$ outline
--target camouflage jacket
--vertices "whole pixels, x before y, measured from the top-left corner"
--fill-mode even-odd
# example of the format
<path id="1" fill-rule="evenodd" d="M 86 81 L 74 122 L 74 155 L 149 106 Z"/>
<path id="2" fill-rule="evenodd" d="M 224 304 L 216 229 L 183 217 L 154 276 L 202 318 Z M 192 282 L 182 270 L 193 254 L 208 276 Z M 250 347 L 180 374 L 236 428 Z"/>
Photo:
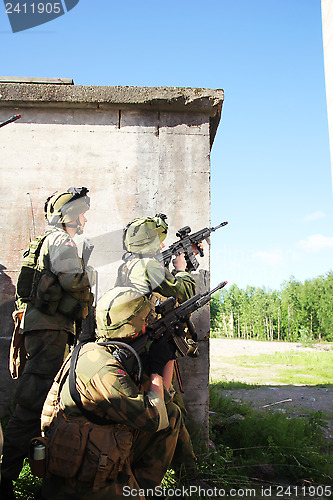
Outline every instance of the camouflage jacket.
<path id="1" fill-rule="evenodd" d="M 56 278 L 61 290 L 63 310 L 70 309 L 71 305 L 68 301 L 80 299 L 89 303 L 90 299 L 90 281 L 86 270 L 83 269 L 82 262 L 78 254 L 77 247 L 73 240 L 65 230 L 54 227 L 47 236 L 42 245 L 38 259 L 38 266 L 41 271 L 50 271 Z M 64 330 L 74 333 L 74 321 L 70 314 L 64 314 L 57 310 L 53 315 L 45 314 L 35 307 L 34 303 L 28 302 L 21 324 L 21 327 L 24 332 L 36 330 Z M 20 308 L 21 304 L 17 303 L 17 307 Z M 86 313 L 88 315 L 88 307 Z"/>
<path id="2" fill-rule="evenodd" d="M 112 355 L 111 348 L 92 343 L 87 343 L 81 348 L 76 369 L 76 386 L 79 392 L 83 406 L 87 410 L 109 420 L 111 424 L 122 424 L 141 431 L 156 432 L 165 428 L 169 425 L 165 403 L 155 391 L 149 391 L 147 395 L 137 386 L 121 365 Z M 82 415 L 72 399 L 69 390 L 68 376 L 63 385 L 60 395 L 60 405 L 67 416 L 76 417 Z M 43 409 L 44 414 L 48 414 L 48 398 Z M 164 394 L 168 397 L 167 390 Z"/>
<path id="3" fill-rule="evenodd" d="M 164 297 L 175 297 L 181 302 L 185 301 L 195 294 L 195 281 L 191 274 L 185 271 L 180 271 L 173 274 L 153 257 L 139 257 L 133 254 L 120 268 L 118 274 L 118 279 L 116 284 L 122 286 L 133 286 L 143 294 L 148 296 L 152 293 L 156 293 Z"/>

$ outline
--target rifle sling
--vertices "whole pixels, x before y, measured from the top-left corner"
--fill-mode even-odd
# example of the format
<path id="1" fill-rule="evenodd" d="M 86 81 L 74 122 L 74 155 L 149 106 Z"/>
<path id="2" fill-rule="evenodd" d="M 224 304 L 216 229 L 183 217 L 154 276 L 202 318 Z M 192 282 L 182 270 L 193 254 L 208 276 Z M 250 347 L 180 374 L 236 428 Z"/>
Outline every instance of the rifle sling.
<path id="1" fill-rule="evenodd" d="M 76 368 L 80 350 L 83 345 L 89 342 L 89 340 L 77 345 L 74 349 L 71 357 L 69 373 L 69 388 L 71 397 L 76 405 L 80 410 L 83 415 L 90 421 L 96 424 L 101 425 L 109 425 L 111 424 L 110 420 L 104 418 L 88 410 L 83 406 L 80 395 L 77 389 L 76 382 Z M 131 350 L 132 356 L 134 355 L 139 365 L 138 381 L 140 382 L 142 374 L 142 368 L 139 356 L 135 353 L 133 348 L 121 342 L 113 341 L 106 342 L 101 342 L 97 344 L 102 346 L 113 345 L 120 346 Z"/>
<path id="2" fill-rule="evenodd" d="M 80 410 L 83 415 L 90 421 L 96 424 L 101 425 L 110 425 L 112 422 L 84 408 L 78 391 L 76 385 L 76 367 L 79 355 L 80 350 L 84 343 L 79 343 L 74 349 L 71 358 L 69 374 L 69 388 L 71 397 L 76 405 Z"/>

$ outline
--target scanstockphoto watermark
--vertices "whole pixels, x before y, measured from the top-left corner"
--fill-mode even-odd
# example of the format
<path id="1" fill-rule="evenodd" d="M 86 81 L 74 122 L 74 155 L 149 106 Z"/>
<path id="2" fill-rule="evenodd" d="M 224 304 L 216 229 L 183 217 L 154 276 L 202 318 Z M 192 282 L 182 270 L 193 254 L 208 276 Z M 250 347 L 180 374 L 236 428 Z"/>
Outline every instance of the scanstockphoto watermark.
<path id="1" fill-rule="evenodd" d="M 79 2 L 79 0 L 17 0 L 11 1 L 3 0 L 5 7 L 13 33 L 14 33 L 29 29 L 51 21 L 63 15 L 74 8 Z"/>
<path id="2" fill-rule="evenodd" d="M 249 488 L 242 488 L 225 490 L 225 489 L 216 487 L 208 488 L 204 488 L 194 485 L 186 487 L 184 486 L 177 488 L 170 488 L 158 486 L 154 488 L 140 489 L 134 489 L 129 486 L 124 486 L 123 491 L 123 496 L 130 498 L 150 497 L 163 498 L 167 497 L 170 498 L 189 498 L 193 496 L 199 496 L 202 498 L 206 497 L 209 498 L 213 497 L 220 498 L 256 498 L 256 490 Z"/>
<path id="3" fill-rule="evenodd" d="M 123 491 L 123 497 L 136 498 L 153 496 L 157 498 L 189 498 L 193 496 L 210 499 L 211 498 L 245 499 L 256 498 L 279 498 L 283 499 L 288 498 L 298 499 L 302 500 L 321 497 L 322 498 L 333 498 L 333 494 L 332 487 L 319 485 L 313 486 L 262 486 L 256 489 L 252 488 L 236 488 L 226 489 L 214 487 L 210 488 L 203 488 L 199 486 L 192 485 L 187 487 L 183 486 L 178 488 L 170 488 L 159 486 L 154 488 L 140 489 L 134 489 L 129 486 L 124 486 Z"/>

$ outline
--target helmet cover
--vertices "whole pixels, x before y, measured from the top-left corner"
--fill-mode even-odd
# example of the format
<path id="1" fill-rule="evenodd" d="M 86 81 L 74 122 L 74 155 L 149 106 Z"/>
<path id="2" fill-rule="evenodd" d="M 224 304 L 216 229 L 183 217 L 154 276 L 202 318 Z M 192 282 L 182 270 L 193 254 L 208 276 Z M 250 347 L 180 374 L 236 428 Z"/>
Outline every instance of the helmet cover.
<path id="1" fill-rule="evenodd" d="M 107 292 L 98 300 L 96 308 L 96 318 L 98 333 L 98 337 L 114 338 L 131 338 L 141 332 L 144 326 L 146 317 L 148 316 L 152 306 L 146 297 L 132 287 L 115 287 Z"/>
<path id="2" fill-rule="evenodd" d="M 47 219 L 48 223 L 52 225 L 65 224 L 76 220 L 79 215 L 90 209 L 90 198 L 86 195 L 89 191 L 86 187 L 81 188 L 70 188 L 65 192 L 52 194 L 46 201 L 44 207 L 45 218 Z"/>
<path id="3" fill-rule="evenodd" d="M 166 238 L 168 227 L 166 220 L 167 217 L 163 214 L 158 214 L 151 218 L 149 217 L 135 219 L 125 227 L 123 235 L 123 246 L 126 251 L 139 254 L 152 254 L 158 251 L 162 242 Z"/>

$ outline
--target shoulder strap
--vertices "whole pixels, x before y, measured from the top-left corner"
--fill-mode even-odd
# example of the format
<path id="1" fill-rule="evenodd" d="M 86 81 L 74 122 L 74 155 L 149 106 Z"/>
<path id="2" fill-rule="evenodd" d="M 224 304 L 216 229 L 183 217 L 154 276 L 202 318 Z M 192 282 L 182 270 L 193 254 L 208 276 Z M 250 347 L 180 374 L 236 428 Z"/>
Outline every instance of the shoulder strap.
<path id="1" fill-rule="evenodd" d="M 140 258 L 136 256 L 131 255 L 131 256 L 125 259 L 124 263 L 120 266 L 118 270 L 118 274 L 119 286 L 132 286 L 131 282 L 129 281 L 129 277 L 131 272 L 134 267 L 140 260 Z"/>
<path id="2" fill-rule="evenodd" d="M 34 252 L 34 261 L 35 265 L 37 264 L 37 260 L 39 256 L 41 248 L 46 238 L 50 233 L 54 231 L 54 228 L 47 230 L 45 233 L 40 236 L 36 238 L 29 244 L 29 248 L 24 254 L 24 257 L 29 251 L 29 249 L 35 247 L 36 248 Z"/>
<path id="3" fill-rule="evenodd" d="M 145 255 L 141 255 L 141 257 L 134 255 L 130 255 L 132 256 L 128 257 L 118 270 L 118 280 L 119 286 L 128 286 L 132 287 L 136 289 L 135 285 L 130 281 L 130 275 L 135 266 L 138 264 Z M 153 292 L 149 279 L 147 278 L 146 283 L 150 291 L 145 294 L 148 299 L 150 299 Z M 152 257 L 147 255 L 147 257 Z"/>
<path id="4" fill-rule="evenodd" d="M 111 423 L 110 421 L 84 408 L 78 391 L 76 385 L 76 367 L 79 355 L 80 349 L 86 343 L 79 343 L 74 349 L 71 358 L 69 374 L 69 386 L 70 394 L 74 402 L 84 416 L 90 421 L 96 424 L 101 425 L 110 425 Z"/>

